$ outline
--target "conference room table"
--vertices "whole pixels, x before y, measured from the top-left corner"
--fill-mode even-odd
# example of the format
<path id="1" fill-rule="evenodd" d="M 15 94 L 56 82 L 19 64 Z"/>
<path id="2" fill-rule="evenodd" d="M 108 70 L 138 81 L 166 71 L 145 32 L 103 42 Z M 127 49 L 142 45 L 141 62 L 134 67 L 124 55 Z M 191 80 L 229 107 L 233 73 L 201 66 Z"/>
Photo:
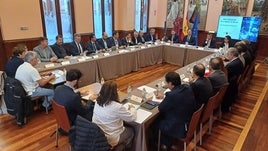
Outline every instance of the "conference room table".
<path id="1" fill-rule="evenodd" d="M 187 47 L 183 45 L 178 45 L 160 44 L 158 45 L 154 45 L 135 48 L 134 47 L 124 50 L 120 50 L 109 52 L 109 54 L 95 54 L 91 57 L 83 57 L 85 56 L 76 57 L 76 62 L 65 65 L 54 65 L 55 69 L 69 69 L 74 67 L 78 67 L 82 71 L 86 78 L 83 82 L 87 81 L 82 85 L 83 87 L 78 90 L 89 93 L 93 93 L 94 86 L 96 81 L 98 82 L 98 78 L 103 77 L 107 80 L 107 79 L 114 78 L 120 75 L 126 74 L 133 71 L 138 71 L 140 68 L 160 63 L 165 62 L 177 65 L 183 67 L 175 71 L 180 74 L 183 84 L 188 84 L 188 78 L 191 74 L 192 68 L 195 64 L 199 63 L 203 63 L 207 68 L 210 58 L 218 56 L 215 49 L 210 49 L 191 47 Z M 157 118 L 158 112 L 158 108 L 156 107 L 150 110 L 140 106 L 145 102 L 139 102 L 131 100 L 129 97 L 127 102 L 129 102 L 140 107 L 138 108 L 151 113 L 144 121 L 140 122 L 133 122 L 127 123 L 134 127 L 135 131 L 134 146 L 136 151 L 146 151 L 149 149 L 148 144 L 148 130 L 151 123 Z M 163 77 L 144 85 L 153 89 L 157 89 L 156 85 L 160 85 L 160 93 L 164 93 L 165 89 L 161 86 L 164 86 L 164 77 Z M 141 89 L 133 88 L 132 95 L 133 96 L 142 98 L 142 93 Z M 120 100 L 127 98 L 127 94 L 119 91 Z M 86 58 L 80 62 L 77 60 L 80 58 Z M 90 68 L 95 70 L 90 70 L 93 72 L 87 72 L 84 70 L 89 70 Z M 39 68 L 40 71 L 47 71 L 43 68 Z M 85 100 L 88 96 L 84 96 Z M 93 76 L 90 79 L 89 76 Z M 95 89 L 94 92 L 98 92 Z M 145 57 L 148 55 L 150 57 Z"/>
<path id="2" fill-rule="evenodd" d="M 36 65 L 37 70 L 41 73 L 56 70 L 60 70 L 79 69 L 83 75 L 79 82 L 80 87 L 88 85 L 92 83 L 99 82 L 102 77 L 105 80 L 110 80 L 134 71 L 138 71 L 139 69 L 144 67 L 162 63 L 164 62 L 180 66 L 182 67 L 190 63 L 198 60 L 210 54 L 215 53 L 215 49 L 205 49 L 201 47 L 188 46 L 176 44 L 177 45 L 171 45 L 168 43 L 159 43 L 154 45 L 150 44 L 144 45 L 139 45 L 135 47 L 131 47 L 124 49 L 120 49 L 113 51 L 107 51 L 104 53 L 97 53 L 90 56 L 78 56 L 70 57 L 70 59 L 59 59 L 59 61 L 55 63 L 47 62 L 42 62 Z M 53 82 L 50 82 L 54 85 L 61 80 L 57 79 Z"/>

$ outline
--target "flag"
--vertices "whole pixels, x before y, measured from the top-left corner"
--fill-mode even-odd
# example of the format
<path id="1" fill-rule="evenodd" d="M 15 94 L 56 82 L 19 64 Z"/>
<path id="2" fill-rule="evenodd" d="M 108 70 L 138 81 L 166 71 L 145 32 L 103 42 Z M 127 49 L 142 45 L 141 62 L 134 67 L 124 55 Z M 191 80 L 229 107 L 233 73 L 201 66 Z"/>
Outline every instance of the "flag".
<path id="1" fill-rule="evenodd" d="M 195 18 L 192 30 L 192 36 L 195 37 L 196 43 L 195 44 L 197 47 L 198 43 L 198 30 L 199 18 L 199 14 L 197 14 L 196 18 Z"/>
<path id="2" fill-rule="evenodd" d="M 185 18 L 185 20 L 183 22 L 183 27 L 181 36 L 181 40 L 183 40 L 184 36 L 186 36 L 188 33 L 188 27 L 189 29 L 188 21 L 188 11 Z"/>

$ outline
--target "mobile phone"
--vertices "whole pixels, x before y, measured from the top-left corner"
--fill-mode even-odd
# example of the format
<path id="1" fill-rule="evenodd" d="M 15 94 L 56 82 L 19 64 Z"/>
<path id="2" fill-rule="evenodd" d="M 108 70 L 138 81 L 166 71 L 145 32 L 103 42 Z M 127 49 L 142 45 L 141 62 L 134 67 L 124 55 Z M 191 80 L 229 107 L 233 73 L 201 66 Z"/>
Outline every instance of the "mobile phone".
<path id="1" fill-rule="evenodd" d="M 147 103 L 154 106 L 158 105 L 158 103 L 154 101 L 147 101 Z"/>

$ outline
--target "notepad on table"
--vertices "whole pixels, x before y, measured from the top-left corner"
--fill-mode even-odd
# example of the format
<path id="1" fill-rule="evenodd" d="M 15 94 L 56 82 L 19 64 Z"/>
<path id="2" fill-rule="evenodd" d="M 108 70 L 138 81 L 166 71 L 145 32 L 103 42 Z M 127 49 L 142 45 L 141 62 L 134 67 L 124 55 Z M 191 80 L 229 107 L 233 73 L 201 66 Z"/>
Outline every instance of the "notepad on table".
<path id="1" fill-rule="evenodd" d="M 142 109 L 138 109 L 137 112 L 137 117 L 135 121 L 136 122 L 141 124 L 142 123 L 153 113 L 150 112 Z"/>

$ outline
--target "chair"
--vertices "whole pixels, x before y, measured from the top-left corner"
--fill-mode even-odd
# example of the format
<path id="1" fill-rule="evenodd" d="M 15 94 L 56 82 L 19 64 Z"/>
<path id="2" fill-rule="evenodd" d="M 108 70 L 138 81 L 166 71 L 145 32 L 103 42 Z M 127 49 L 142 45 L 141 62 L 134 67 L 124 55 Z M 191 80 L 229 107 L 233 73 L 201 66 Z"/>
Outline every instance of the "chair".
<path id="1" fill-rule="evenodd" d="M 202 145 L 202 130 L 203 124 L 209 120 L 209 134 L 211 134 L 211 132 L 213 121 L 213 114 L 214 106 L 216 106 L 217 100 L 217 98 L 219 94 L 219 92 L 217 92 L 214 96 L 210 97 L 207 103 L 204 108 L 203 112 L 200 119 L 200 145 Z"/>
<path id="2" fill-rule="evenodd" d="M 194 112 L 191 118 L 191 120 L 189 124 L 188 130 L 186 134 L 186 137 L 184 138 L 179 139 L 184 142 L 184 151 L 186 151 L 186 143 L 189 143 L 191 140 L 194 134 L 194 150 L 196 151 L 196 129 L 198 125 L 201 114 L 203 110 L 204 104 L 202 104 L 202 105 L 198 110 Z M 160 142 L 161 132 L 159 129 L 158 138 L 158 151 L 160 151 Z"/>
<path id="3" fill-rule="evenodd" d="M 38 105 L 38 101 L 42 100 L 44 98 L 42 97 L 47 97 L 45 96 L 38 96 L 31 98 L 31 101 L 36 103 L 36 105 Z M 48 107 L 44 108 L 46 109 L 46 114 L 48 114 Z M 40 106 L 39 105 L 39 107 L 40 107 Z"/>
<path id="4" fill-rule="evenodd" d="M 219 89 L 218 93 L 219 93 L 216 100 L 217 100 L 217 104 L 216 102 L 215 105 L 213 108 L 214 110 L 218 108 L 219 108 L 219 118 L 220 120 L 222 116 L 221 105 L 223 98 L 229 85 L 230 84 L 228 84 L 224 86 Z"/>
<path id="5" fill-rule="evenodd" d="M 52 106 L 54 111 L 57 124 L 56 129 L 56 147 L 58 147 L 58 133 L 59 133 L 58 129 L 60 128 L 66 132 L 69 132 L 70 128 L 70 124 L 68 115 L 66 110 L 64 106 L 60 105 L 59 104 L 55 102 L 56 101 L 52 99 Z M 51 135 L 52 136 L 54 133 Z"/>

